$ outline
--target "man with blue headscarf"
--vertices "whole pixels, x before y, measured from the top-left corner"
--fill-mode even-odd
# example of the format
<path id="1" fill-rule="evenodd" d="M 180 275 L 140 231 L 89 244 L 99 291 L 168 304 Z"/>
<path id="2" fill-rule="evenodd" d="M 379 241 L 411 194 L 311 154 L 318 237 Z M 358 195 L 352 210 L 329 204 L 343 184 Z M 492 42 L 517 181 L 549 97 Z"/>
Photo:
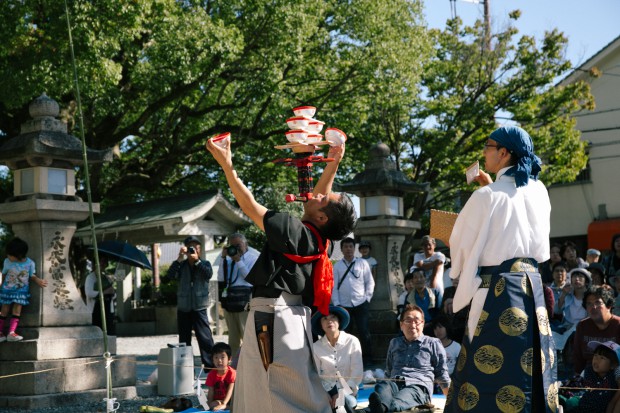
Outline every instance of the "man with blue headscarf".
<path id="1" fill-rule="evenodd" d="M 484 146 L 485 168 L 475 180 L 483 187 L 475 191 L 460 213 L 450 238 L 450 246 L 452 263 L 451 278 L 460 277 L 453 304 L 455 312 L 471 304 L 467 328 L 446 405 L 445 412 L 488 412 L 492 411 L 513 412 L 552 412 L 557 410 L 555 350 L 546 313 L 541 279 L 536 265 L 549 259 L 550 202 L 546 188 L 537 178 L 541 168 L 541 161 L 535 154 L 531 137 L 523 129 L 516 127 L 501 127 L 492 133 Z M 495 183 L 487 172 L 496 174 Z"/>

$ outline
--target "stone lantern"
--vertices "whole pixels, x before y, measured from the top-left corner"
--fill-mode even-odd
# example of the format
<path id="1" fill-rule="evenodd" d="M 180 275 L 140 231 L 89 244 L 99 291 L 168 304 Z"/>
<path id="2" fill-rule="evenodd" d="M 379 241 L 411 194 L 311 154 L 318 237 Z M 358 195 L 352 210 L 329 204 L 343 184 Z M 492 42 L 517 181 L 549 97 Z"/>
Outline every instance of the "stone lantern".
<path id="1" fill-rule="evenodd" d="M 355 194 L 360 197 L 360 217 L 355 232 L 356 238 L 369 241 L 371 245 L 371 254 L 378 262 L 374 294 L 370 306 L 371 310 L 370 327 L 375 337 L 382 333 L 391 334 L 395 333 L 395 312 L 399 295 L 404 289 L 404 276 L 400 259 L 402 246 L 406 236 L 412 235 L 415 231 L 421 228 L 421 224 L 417 221 L 408 220 L 404 218 L 403 196 L 407 193 L 428 191 L 428 184 L 419 184 L 412 182 L 400 171 L 396 169 L 395 163 L 390 157 L 389 147 L 380 142 L 370 148 L 370 157 L 363 171 L 357 174 L 351 181 L 338 185 L 339 190 Z M 381 352 L 374 344 L 373 351 L 375 356 L 384 356 L 386 352 Z"/>
<path id="2" fill-rule="evenodd" d="M 25 340 L 19 342 L 3 343 L 0 347 L 0 376 L 7 376 L 15 373 L 44 371 L 30 376 L 17 376 L 4 379 L 0 388 L 0 406 L 34 408 L 42 403 L 46 406 L 60 403 L 62 393 L 106 389 L 105 372 L 101 364 L 93 363 L 77 369 L 73 367 L 100 359 L 103 352 L 102 330 L 91 324 L 91 316 L 76 286 L 68 264 L 68 251 L 77 223 L 86 219 L 89 213 L 88 205 L 75 195 L 75 167 L 83 163 L 81 140 L 67 133 L 67 125 L 58 118 L 59 104 L 43 94 L 30 104 L 29 111 L 32 119 L 22 124 L 20 135 L 0 142 L 0 164 L 8 165 L 14 176 L 14 196 L 0 206 L 0 220 L 10 225 L 15 234 L 29 244 L 28 256 L 35 262 L 37 275 L 49 282 L 45 290 L 32 284 L 30 304 L 23 308 L 19 331 Z M 122 360 L 113 370 L 116 385 L 126 386 L 135 383 L 135 365 L 123 366 Z M 87 150 L 88 162 L 99 163 L 112 160 L 112 150 L 99 151 Z M 111 340 L 110 350 L 115 351 L 115 341 Z M 93 211 L 99 212 L 99 204 L 93 204 Z"/>

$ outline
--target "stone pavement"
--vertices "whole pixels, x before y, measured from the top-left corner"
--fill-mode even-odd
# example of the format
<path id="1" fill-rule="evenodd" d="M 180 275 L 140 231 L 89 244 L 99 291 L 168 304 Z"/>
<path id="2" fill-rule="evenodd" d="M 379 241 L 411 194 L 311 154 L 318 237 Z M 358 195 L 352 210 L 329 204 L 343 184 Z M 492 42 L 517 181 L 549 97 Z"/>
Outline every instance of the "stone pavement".
<path id="1" fill-rule="evenodd" d="M 167 344 L 174 344 L 178 343 L 178 335 L 162 335 L 158 336 L 130 337 L 117 337 L 117 355 L 132 355 L 136 356 L 136 379 L 138 383 L 147 381 L 149 377 L 157 368 L 157 359 L 160 349 L 167 348 Z M 200 355 L 197 342 L 193 337 L 192 346 L 195 361 L 194 362 L 196 367 L 200 366 Z M 226 335 L 213 335 L 214 342 L 228 342 L 228 336 Z"/>
<path id="2" fill-rule="evenodd" d="M 145 384 L 151 375 L 157 368 L 157 359 L 160 349 L 167 348 L 167 344 L 174 344 L 178 343 L 178 335 L 162 335 L 160 336 L 128 337 L 117 337 L 117 354 L 122 355 L 134 355 L 136 358 L 136 376 L 137 384 Z M 200 365 L 200 358 L 197 343 L 194 337 L 192 344 L 192 348 L 194 356 L 194 364 L 197 372 Z M 445 402 L 445 397 L 435 395 L 432 401 L 436 408 L 434 412 L 442 412 Z M 214 335 L 214 342 L 228 342 L 228 336 L 226 335 Z M 363 402 L 358 405 L 358 408 L 363 408 L 367 406 L 367 402 Z M 377 368 L 384 368 L 383 363 L 377 363 Z M 372 385 L 366 385 L 365 387 L 372 387 Z"/>

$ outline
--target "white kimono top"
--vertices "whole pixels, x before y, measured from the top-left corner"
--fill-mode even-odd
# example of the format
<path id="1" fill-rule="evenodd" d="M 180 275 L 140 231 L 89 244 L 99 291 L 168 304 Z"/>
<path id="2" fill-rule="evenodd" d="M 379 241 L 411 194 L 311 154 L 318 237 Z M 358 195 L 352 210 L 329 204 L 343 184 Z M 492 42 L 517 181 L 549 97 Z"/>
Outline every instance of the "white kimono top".
<path id="1" fill-rule="evenodd" d="M 509 166 L 498 171 L 496 181 L 475 191 L 458 216 L 450 238 L 450 248 L 452 264 L 450 276 L 453 278 L 460 277 L 453 304 L 455 312 L 471 303 L 469 322 L 470 340 L 476 327 L 488 289 L 479 289 L 481 278 L 477 276 L 478 267 L 499 265 L 506 260 L 519 257 L 531 257 L 541 263 L 549 259 L 550 255 L 549 239 L 551 206 L 547 190 L 541 182 L 530 179 L 527 185 L 517 189 L 514 177 L 504 175 Z"/>

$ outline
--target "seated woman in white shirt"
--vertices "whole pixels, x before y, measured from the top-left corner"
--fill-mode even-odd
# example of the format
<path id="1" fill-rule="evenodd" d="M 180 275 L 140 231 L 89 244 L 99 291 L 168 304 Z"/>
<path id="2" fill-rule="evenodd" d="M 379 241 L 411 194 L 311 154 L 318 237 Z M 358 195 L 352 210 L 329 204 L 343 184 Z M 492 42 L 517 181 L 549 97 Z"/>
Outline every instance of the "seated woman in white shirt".
<path id="1" fill-rule="evenodd" d="M 343 307 L 330 306 L 329 315 L 325 316 L 317 312 L 312 318 L 312 328 L 315 335 L 323 336 L 313 344 L 313 351 L 315 360 L 324 388 L 331 397 L 331 407 L 335 412 L 338 407 L 343 406 L 346 412 L 353 412 L 357 404 L 357 395 L 363 372 L 363 366 L 361 346 L 359 340 L 354 336 L 344 331 L 351 319 L 348 313 Z"/>

